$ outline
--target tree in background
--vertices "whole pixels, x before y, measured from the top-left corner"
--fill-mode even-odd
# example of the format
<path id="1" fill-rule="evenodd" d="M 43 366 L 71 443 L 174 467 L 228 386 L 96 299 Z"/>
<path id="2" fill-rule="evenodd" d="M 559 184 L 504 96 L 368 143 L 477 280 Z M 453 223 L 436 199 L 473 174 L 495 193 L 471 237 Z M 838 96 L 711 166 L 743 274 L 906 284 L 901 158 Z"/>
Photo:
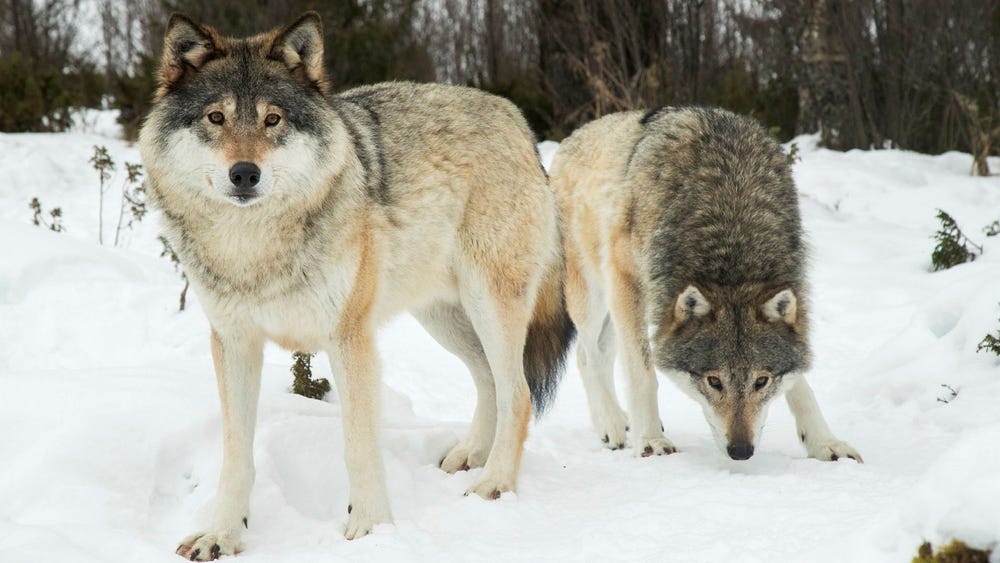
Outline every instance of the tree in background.
<path id="1" fill-rule="evenodd" d="M 973 174 L 989 175 L 986 157 L 996 153 L 1000 130 L 1000 3 L 996 0 L 954 0 L 945 11 L 937 0 L 862 0 L 854 2 L 836 2 L 832 0 L 767 0 L 781 22 L 778 28 L 792 35 L 790 52 L 797 54 L 796 80 L 800 93 L 798 128 L 802 133 L 822 129 L 822 144 L 831 148 L 843 149 L 891 146 L 929 153 L 957 150 L 971 152 L 974 158 Z"/>
<path id="2" fill-rule="evenodd" d="M 59 130 L 69 122 L 68 107 L 99 105 L 105 95 L 119 111 L 127 135 L 132 138 L 149 106 L 164 27 L 171 11 L 183 12 L 230 35 L 247 35 L 286 23 L 305 10 L 317 10 L 324 19 L 326 65 L 335 91 L 383 80 L 435 81 L 473 86 L 508 97 L 518 104 L 539 136 L 559 140 L 587 121 L 611 112 L 673 104 L 715 104 L 758 118 L 784 141 L 799 133 L 821 131 L 821 145 L 836 149 L 898 147 L 929 153 L 957 150 L 973 153 L 975 174 L 988 174 L 987 156 L 1000 153 L 1000 0 L 953 0 L 945 11 L 937 0 L 617 0 L 277 0 L 198 2 L 191 0 L 46 0 L 0 0 L 0 130 Z M 95 9 L 99 28 L 86 34 L 97 38 L 97 48 L 81 48 L 74 23 L 85 5 Z"/>
<path id="3" fill-rule="evenodd" d="M 960 16 L 954 15 L 950 9 L 943 19 L 944 30 L 938 38 L 944 61 L 934 84 L 940 88 L 940 94 L 951 102 L 962 143 L 974 158 L 972 173 L 983 176 L 991 175 L 986 157 L 996 153 L 1000 140 L 1000 1 L 963 0 L 957 8 L 964 13 Z"/>
<path id="4" fill-rule="evenodd" d="M 127 138 L 135 139 L 142 118 L 149 109 L 155 87 L 154 83 L 165 26 L 172 12 L 182 12 L 197 21 L 216 28 L 223 35 L 244 36 L 260 32 L 289 22 L 306 10 L 316 10 L 322 15 L 325 31 L 325 59 L 332 85 L 338 90 L 387 79 L 434 80 L 433 65 L 414 28 L 420 4 L 419 0 L 328 0 L 324 2 L 297 0 L 262 0 L 251 5 L 239 0 L 204 2 L 189 0 L 101 0 L 102 51 L 108 91 L 112 96 Z"/>
<path id="5" fill-rule="evenodd" d="M 70 0 L 49 0 L 43 3 L 30 0 L 0 0 L 0 131 L 62 131 L 70 124 L 70 109 L 76 107 L 94 107 L 100 104 L 102 92 L 101 78 L 94 63 L 81 55 L 73 53 L 72 48 L 77 37 L 75 22 L 78 12 L 77 2 Z"/>
<path id="6" fill-rule="evenodd" d="M 476 87 L 509 98 L 521 108 L 533 129 L 542 133 L 551 128 L 550 101 L 540 87 L 541 81 L 537 9 L 534 1 L 515 2 L 508 0 L 426 0 L 418 3 L 420 16 L 415 29 L 421 44 L 425 45 L 433 69 L 432 76 L 437 81 Z"/>
<path id="7" fill-rule="evenodd" d="M 133 140 L 137 137 L 142 118 L 150 108 L 155 86 L 155 73 L 159 63 L 159 55 L 168 15 L 161 0 L 96 0 L 100 24 L 100 50 L 105 82 L 105 89 L 115 109 L 119 110 L 119 122 L 122 126 L 127 139 Z"/>
<path id="8" fill-rule="evenodd" d="M 855 6 L 833 0 L 809 0 L 799 7 L 796 19 L 802 23 L 797 38 L 801 80 L 799 86 L 799 107 L 798 126 L 799 132 L 821 131 L 821 145 L 834 149 L 841 149 L 861 143 L 865 144 L 866 139 L 852 137 L 865 129 L 850 121 L 858 118 L 858 105 L 850 59 L 847 50 L 845 29 Z"/>
<path id="9" fill-rule="evenodd" d="M 794 133 L 796 98 L 782 36 L 773 31 L 776 15 L 737 2 L 672 0 L 647 1 L 641 0 L 538 0 L 540 11 L 538 27 L 542 44 L 541 62 L 545 94 L 553 103 L 551 136 L 559 138 L 589 120 L 614 111 L 693 103 L 719 105 L 757 117 L 786 139 Z"/>

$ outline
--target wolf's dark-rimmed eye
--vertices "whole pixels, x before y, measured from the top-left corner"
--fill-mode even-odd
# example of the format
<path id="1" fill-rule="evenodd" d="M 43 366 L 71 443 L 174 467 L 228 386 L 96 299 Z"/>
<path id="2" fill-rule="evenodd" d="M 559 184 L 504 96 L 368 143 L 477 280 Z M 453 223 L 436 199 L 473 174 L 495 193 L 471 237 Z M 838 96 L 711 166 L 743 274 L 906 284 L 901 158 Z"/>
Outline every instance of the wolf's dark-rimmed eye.
<path id="1" fill-rule="evenodd" d="M 213 124 L 218 125 L 222 125 L 225 121 L 225 117 L 223 113 L 219 111 L 212 111 L 207 116 L 208 120 Z"/>
<path id="2" fill-rule="evenodd" d="M 769 381 L 769 377 L 765 376 L 761 376 L 756 379 L 754 385 L 755 390 L 759 390 L 766 386 Z"/>
<path id="3" fill-rule="evenodd" d="M 276 126 L 281 120 L 281 116 L 275 113 L 270 113 L 265 116 L 264 122 L 266 126 L 271 127 Z"/>
<path id="4" fill-rule="evenodd" d="M 723 387 L 721 380 L 715 376 L 708 376 L 707 381 L 710 386 L 715 389 L 721 391 Z"/>

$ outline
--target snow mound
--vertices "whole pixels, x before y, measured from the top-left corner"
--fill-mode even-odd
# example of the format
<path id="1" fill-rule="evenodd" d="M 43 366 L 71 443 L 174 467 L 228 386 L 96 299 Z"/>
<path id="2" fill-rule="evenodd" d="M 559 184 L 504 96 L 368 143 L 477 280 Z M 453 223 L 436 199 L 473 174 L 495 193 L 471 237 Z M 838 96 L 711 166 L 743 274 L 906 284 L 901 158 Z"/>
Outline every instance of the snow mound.
<path id="1" fill-rule="evenodd" d="M 1000 481 L 1000 425 L 995 424 L 985 428 L 969 431 L 935 461 L 920 478 L 914 487 L 912 498 L 903 513 L 909 528 L 936 545 L 944 545 L 957 538 L 975 549 L 996 550 L 1000 539 Z"/>
<path id="2" fill-rule="evenodd" d="M 659 391 L 665 431 L 681 451 L 649 460 L 604 450 L 593 433 L 573 357 L 552 410 L 530 430 L 518 490 L 493 503 L 462 495 L 482 470 L 447 476 L 436 463 L 467 428 L 476 396 L 463 364 L 443 350 L 407 316 L 384 327 L 378 337 L 384 375 L 382 443 L 395 522 L 356 542 L 343 540 L 347 500 L 341 413 L 336 396 L 317 402 L 290 395 L 289 353 L 267 348 L 255 451 L 257 475 L 243 561 L 508 561 L 512 560 L 907 561 L 921 542 L 957 538 L 977 547 L 995 546 L 1000 539 L 1000 365 L 996 357 L 975 353 L 976 342 L 999 325 L 1000 237 L 986 238 L 978 230 L 1000 216 L 1000 178 L 970 178 L 968 154 L 929 156 L 899 151 L 836 153 L 816 148 L 814 136 L 796 139 L 803 160 L 794 166 L 810 245 L 815 367 L 809 377 L 834 432 L 861 450 L 866 464 L 806 460 L 784 403 L 775 404 L 757 454 L 747 462 L 732 462 L 718 452 L 699 408 L 663 378 Z M 155 215 L 124 234 L 120 246 L 97 246 L 97 175 L 87 162 L 95 145 L 106 145 L 116 162 L 139 162 L 136 148 L 109 135 L 96 116 L 92 127 L 61 135 L 0 134 L 0 167 L 6 174 L 0 201 L 0 381 L 0 561 L 175 561 L 174 543 L 207 520 L 221 463 L 221 424 L 208 343 L 209 328 L 193 294 L 184 313 L 176 310 L 181 280 L 160 253 Z M 977 261 L 941 273 L 928 270 L 937 207 L 947 210 L 985 251 Z M 30 198 L 63 208 L 67 233 L 53 233 L 31 225 Z M 106 242 L 116 221 L 123 173 L 111 178 L 103 217 Z M 542 142 L 539 153 L 547 164 L 558 145 Z M 316 358 L 313 371 L 322 376 L 330 370 L 325 358 Z"/>

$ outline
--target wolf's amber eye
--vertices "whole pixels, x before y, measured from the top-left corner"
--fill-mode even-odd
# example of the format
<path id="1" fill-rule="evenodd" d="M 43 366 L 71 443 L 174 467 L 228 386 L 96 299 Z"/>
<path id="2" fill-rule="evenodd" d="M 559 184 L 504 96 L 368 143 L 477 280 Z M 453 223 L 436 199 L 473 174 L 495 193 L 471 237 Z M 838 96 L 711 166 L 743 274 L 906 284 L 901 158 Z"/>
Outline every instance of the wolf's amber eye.
<path id="1" fill-rule="evenodd" d="M 721 391 L 723 386 L 721 381 L 718 377 L 714 376 L 708 376 L 707 379 L 708 384 L 713 388 Z"/>
<path id="2" fill-rule="evenodd" d="M 219 111 L 213 111 L 208 114 L 208 120 L 212 123 L 216 125 L 220 125 L 224 123 L 225 119 L 224 114 Z"/>
<path id="3" fill-rule="evenodd" d="M 278 114 L 272 113 L 267 114 L 264 121 L 266 126 L 271 127 L 275 126 L 281 121 L 281 117 Z"/>
<path id="4" fill-rule="evenodd" d="M 760 390 L 768 384 L 769 380 L 768 376 L 762 376 L 757 378 L 754 384 L 755 390 Z"/>

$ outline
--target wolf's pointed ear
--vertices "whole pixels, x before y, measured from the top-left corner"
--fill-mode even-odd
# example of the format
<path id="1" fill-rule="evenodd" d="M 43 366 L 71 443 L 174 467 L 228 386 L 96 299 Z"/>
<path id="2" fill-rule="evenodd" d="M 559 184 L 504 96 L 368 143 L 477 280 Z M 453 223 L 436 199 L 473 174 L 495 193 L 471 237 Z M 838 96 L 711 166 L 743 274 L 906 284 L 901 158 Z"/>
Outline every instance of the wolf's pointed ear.
<path id="1" fill-rule="evenodd" d="M 674 313 L 676 321 L 683 322 L 689 319 L 702 317 L 706 315 L 711 311 L 712 307 L 710 303 L 700 291 L 694 285 L 690 285 L 681 292 L 676 301 Z"/>
<path id="2" fill-rule="evenodd" d="M 775 322 L 780 320 L 790 325 L 794 325 L 797 319 L 797 298 L 791 289 L 785 289 L 780 291 L 761 306 L 762 313 L 768 322 Z"/>
<path id="3" fill-rule="evenodd" d="M 197 24 L 185 16 L 175 13 L 170 18 L 165 35 L 163 52 L 159 79 L 161 88 L 167 88 L 180 82 L 188 73 L 197 71 L 209 60 L 220 51 L 214 32 Z"/>
<path id="4" fill-rule="evenodd" d="M 268 58 L 283 62 L 290 71 L 305 82 L 321 89 L 325 89 L 323 59 L 323 34 L 321 18 L 318 13 L 311 11 L 305 13 L 294 22 L 279 32 L 273 42 Z"/>

